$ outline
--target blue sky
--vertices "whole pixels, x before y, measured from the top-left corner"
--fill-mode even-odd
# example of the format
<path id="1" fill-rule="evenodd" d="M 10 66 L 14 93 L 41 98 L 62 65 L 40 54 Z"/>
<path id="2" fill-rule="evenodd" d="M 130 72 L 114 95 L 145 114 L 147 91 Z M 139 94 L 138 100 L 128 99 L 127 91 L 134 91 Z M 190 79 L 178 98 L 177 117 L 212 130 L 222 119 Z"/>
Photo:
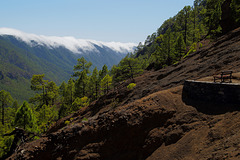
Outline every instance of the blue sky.
<path id="1" fill-rule="evenodd" d="M 156 31 L 166 19 L 175 15 L 186 5 L 192 5 L 194 0 L 0 0 L 1 9 L 0 10 L 0 27 L 14 28 L 24 32 L 50 36 L 71 36 L 82 39 L 91 39 L 101 41 L 131 42 L 138 43 L 145 40 L 147 36 Z"/>

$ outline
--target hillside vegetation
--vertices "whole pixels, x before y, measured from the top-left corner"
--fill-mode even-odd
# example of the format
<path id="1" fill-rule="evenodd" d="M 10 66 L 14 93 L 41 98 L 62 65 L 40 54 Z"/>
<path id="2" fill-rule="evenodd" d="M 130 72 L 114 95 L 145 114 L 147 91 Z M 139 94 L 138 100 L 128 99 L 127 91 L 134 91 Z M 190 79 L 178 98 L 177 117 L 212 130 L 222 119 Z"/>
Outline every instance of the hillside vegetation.
<path id="1" fill-rule="evenodd" d="M 63 82 L 58 88 L 55 82 L 47 80 L 44 75 L 33 75 L 31 79 L 31 90 L 35 92 L 30 100 L 31 106 L 26 101 L 20 107 L 15 103 L 10 107 L 5 107 L 13 101 L 9 93 L 1 92 L 5 99 L 1 100 L 2 110 L 6 109 L 6 122 L 2 120 L 0 134 L 12 131 L 14 126 L 18 126 L 32 132 L 36 132 L 39 136 L 37 140 L 20 145 L 9 159 L 117 159 L 200 159 L 218 159 L 239 158 L 239 145 L 238 122 L 240 113 L 237 104 L 232 105 L 224 104 L 197 102 L 186 104 L 182 99 L 182 84 L 187 79 L 198 79 L 210 76 L 222 70 L 233 70 L 234 74 L 240 71 L 239 53 L 240 49 L 240 32 L 239 23 L 240 3 L 235 0 L 195 0 L 193 7 L 187 6 L 176 15 L 165 22 L 153 35 L 148 37 L 144 45 L 140 44 L 135 52 L 128 55 L 109 71 L 105 64 L 100 71 L 96 67 L 91 73 L 90 68 L 92 64 L 83 57 L 74 64 L 72 77 L 67 83 Z M 3 157 L 9 150 L 13 137 L 8 137 L 0 140 L 1 153 Z M 231 18 L 232 28 L 228 27 L 222 22 Z M 26 121 L 21 120 L 26 116 L 31 118 Z"/>
<path id="2" fill-rule="evenodd" d="M 188 55 L 194 52 L 199 48 L 205 45 L 204 42 L 200 42 L 201 40 L 206 39 L 213 39 L 226 33 L 239 26 L 240 26 L 240 22 L 238 16 L 240 16 L 239 6 L 239 2 L 236 0 L 195 0 L 193 6 L 186 6 L 174 16 L 165 21 L 157 31 L 151 35 L 148 36 L 144 44 L 140 43 L 132 56 L 144 62 L 144 67 L 148 69 L 152 69 L 153 68 L 158 69 L 163 68 L 172 64 L 176 64 Z"/>

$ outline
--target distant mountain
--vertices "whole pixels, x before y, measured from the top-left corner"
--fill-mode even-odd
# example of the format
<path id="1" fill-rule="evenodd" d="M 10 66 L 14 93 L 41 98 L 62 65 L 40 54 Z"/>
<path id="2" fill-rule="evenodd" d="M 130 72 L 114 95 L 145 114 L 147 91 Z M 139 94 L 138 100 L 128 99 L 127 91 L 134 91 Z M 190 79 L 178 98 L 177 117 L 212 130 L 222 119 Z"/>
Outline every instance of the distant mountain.
<path id="1" fill-rule="evenodd" d="M 44 74 L 47 79 L 55 81 L 58 84 L 69 79 L 73 71 L 73 66 L 77 64 L 77 59 L 83 57 L 88 61 L 92 61 L 93 67 L 97 66 L 99 70 L 105 63 L 110 69 L 115 64 L 117 64 L 128 53 L 133 51 L 136 45 L 137 44 L 132 43 L 104 42 L 89 40 L 76 39 L 72 37 L 67 37 L 41 36 L 25 33 L 17 30 L 6 28 L 0 28 L 0 90 L 4 89 L 11 92 L 14 97 L 20 100 L 24 100 L 31 96 L 32 92 L 30 89 L 30 80 L 33 74 Z"/>

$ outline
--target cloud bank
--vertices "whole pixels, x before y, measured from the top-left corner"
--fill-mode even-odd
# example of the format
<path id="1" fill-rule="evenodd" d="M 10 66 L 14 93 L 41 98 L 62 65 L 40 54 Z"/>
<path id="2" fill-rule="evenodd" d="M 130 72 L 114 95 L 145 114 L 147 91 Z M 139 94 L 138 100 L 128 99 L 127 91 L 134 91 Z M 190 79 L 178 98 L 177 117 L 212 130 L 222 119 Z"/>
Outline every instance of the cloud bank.
<path id="1" fill-rule="evenodd" d="M 15 37 L 23 41 L 31 46 L 42 45 L 48 46 L 50 48 L 56 48 L 62 46 L 66 48 L 74 53 L 79 54 L 81 54 L 81 51 L 90 51 L 99 52 L 97 48 L 94 46 L 96 45 L 103 48 L 103 47 L 107 47 L 117 52 L 121 53 L 126 54 L 133 51 L 137 44 L 133 43 L 129 43 L 111 42 L 104 42 L 92 40 L 77 39 L 73 37 L 64 37 L 50 36 L 38 35 L 26 33 L 23 32 L 15 29 L 7 28 L 0 28 L 0 35 L 10 35 Z"/>

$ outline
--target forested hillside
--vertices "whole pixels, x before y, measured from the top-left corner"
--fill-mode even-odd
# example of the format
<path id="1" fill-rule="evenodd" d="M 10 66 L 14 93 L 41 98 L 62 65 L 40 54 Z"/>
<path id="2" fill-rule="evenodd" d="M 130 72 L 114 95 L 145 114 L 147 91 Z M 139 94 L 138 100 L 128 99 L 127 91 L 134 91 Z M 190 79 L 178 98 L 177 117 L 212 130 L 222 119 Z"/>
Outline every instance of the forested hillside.
<path id="1" fill-rule="evenodd" d="M 148 36 L 144 44 L 140 43 L 132 56 L 144 62 L 143 68 L 152 69 L 152 68 L 159 69 L 177 63 L 188 55 L 204 45 L 204 40 L 209 39 L 213 40 L 217 37 L 228 32 L 237 27 L 240 26 L 240 8 L 239 10 L 240 2 L 237 0 L 195 0 L 192 6 L 186 6 L 174 16 L 165 21 L 156 32 Z"/>

